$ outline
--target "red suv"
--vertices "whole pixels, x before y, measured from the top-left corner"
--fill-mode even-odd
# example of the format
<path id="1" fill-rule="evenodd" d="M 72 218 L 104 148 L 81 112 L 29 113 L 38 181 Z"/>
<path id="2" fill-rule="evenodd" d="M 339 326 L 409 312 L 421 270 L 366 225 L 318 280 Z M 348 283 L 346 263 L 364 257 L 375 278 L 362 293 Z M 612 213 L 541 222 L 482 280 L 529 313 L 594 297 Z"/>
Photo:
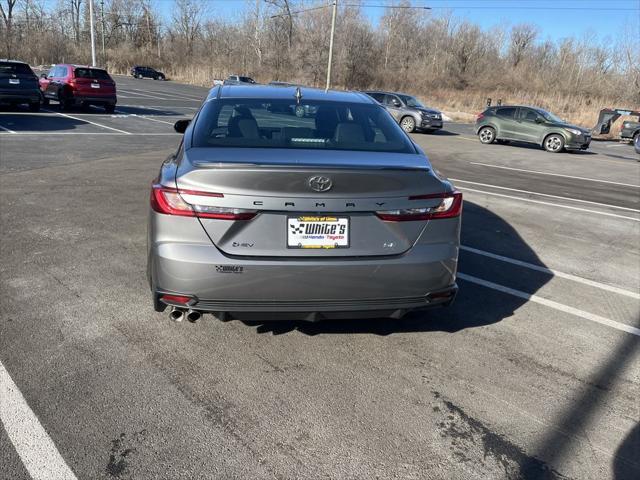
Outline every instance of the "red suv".
<path id="1" fill-rule="evenodd" d="M 117 102 L 115 83 L 106 70 L 94 67 L 66 64 L 60 64 L 52 67 L 48 74 L 42 74 L 40 81 L 40 88 L 44 97 L 44 105 L 48 104 L 50 100 L 58 101 L 62 110 L 67 110 L 76 105 L 87 107 L 91 105 L 103 106 L 107 113 L 113 113 Z"/>

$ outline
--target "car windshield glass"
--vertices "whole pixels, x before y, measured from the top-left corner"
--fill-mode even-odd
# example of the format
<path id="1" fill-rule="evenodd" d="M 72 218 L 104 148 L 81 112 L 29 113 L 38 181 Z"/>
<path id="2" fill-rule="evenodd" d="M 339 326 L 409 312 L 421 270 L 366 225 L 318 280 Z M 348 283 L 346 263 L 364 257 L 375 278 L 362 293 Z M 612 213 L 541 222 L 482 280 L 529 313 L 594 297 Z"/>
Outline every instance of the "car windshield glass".
<path id="1" fill-rule="evenodd" d="M 75 68 L 75 78 L 83 78 L 105 80 L 110 80 L 108 73 L 104 70 L 99 69 L 83 68 Z"/>
<path id="2" fill-rule="evenodd" d="M 537 109 L 537 112 L 543 116 L 546 119 L 552 122 L 559 123 L 566 123 L 561 119 L 552 113 L 549 112 L 541 109 Z"/>
<path id="3" fill-rule="evenodd" d="M 411 96 L 405 95 L 399 95 L 399 96 L 408 107 L 419 108 L 425 108 L 423 104 L 416 98 Z"/>
<path id="4" fill-rule="evenodd" d="M 251 99 L 224 99 L 208 101 L 199 114 L 194 128 L 193 147 L 291 148 L 295 149 L 350 150 L 404 153 L 416 153 L 408 138 L 383 108 L 377 105 L 369 104 L 316 101 L 303 102 L 298 105 L 295 100 Z"/>
<path id="5" fill-rule="evenodd" d="M 0 75 L 18 75 L 18 74 L 22 75 L 26 74 L 30 75 L 34 75 L 29 65 L 20 63 L 10 63 L 0 62 Z"/>

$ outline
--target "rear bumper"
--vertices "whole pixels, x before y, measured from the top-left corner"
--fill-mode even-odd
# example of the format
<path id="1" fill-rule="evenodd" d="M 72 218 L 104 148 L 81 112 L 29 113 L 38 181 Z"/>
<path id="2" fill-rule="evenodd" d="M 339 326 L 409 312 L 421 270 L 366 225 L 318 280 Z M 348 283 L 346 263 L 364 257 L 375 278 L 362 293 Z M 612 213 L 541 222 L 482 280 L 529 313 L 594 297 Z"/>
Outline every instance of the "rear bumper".
<path id="1" fill-rule="evenodd" d="M 149 251 L 149 275 L 155 306 L 163 293 L 187 295 L 192 297 L 189 307 L 197 310 L 229 313 L 233 316 L 242 316 L 247 313 L 272 313 L 283 319 L 348 318 L 384 316 L 398 318 L 410 311 L 452 303 L 457 290 L 455 283 L 458 253 L 458 244 L 417 244 L 407 253 L 395 257 L 275 259 L 260 260 L 248 257 L 228 257 L 211 244 L 160 243 L 152 246 Z"/>
<path id="2" fill-rule="evenodd" d="M 10 104 L 33 103 L 39 103 L 42 98 L 40 90 L 27 90 L 15 92 L 2 90 L 4 91 L 0 91 L 0 104 Z"/>
<path id="3" fill-rule="evenodd" d="M 115 95 L 109 96 L 85 96 L 76 94 L 73 98 L 73 104 L 79 104 L 83 103 L 97 105 L 116 105 L 117 101 L 117 97 Z"/>

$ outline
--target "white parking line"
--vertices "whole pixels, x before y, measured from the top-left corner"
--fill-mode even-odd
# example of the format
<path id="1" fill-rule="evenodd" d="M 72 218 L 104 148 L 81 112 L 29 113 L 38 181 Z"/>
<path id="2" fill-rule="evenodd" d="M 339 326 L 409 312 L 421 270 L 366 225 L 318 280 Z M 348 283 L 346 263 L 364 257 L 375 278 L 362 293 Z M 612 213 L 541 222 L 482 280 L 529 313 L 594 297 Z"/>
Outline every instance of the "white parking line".
<path id="1" fill-rule="evenodd" d="M 136 91 L 128 90 L 124 90 L 120 89 L 119 91 L 136 96 L 155 99 L 158 100 L 181 100 L 191 102 L 200 102 L 205 98 L 190 98 L 185 96 L 181 96 L 156 92 L 150 92 L 154 94 L 144 93 Z M 133 98 L 132 96 L 127 98 Z"/>
<path id="2" fill-rule="evenodd" d="M 0 130 L 7 132 L 11 134 L 16 134 L 16 132 L 14 131 L 4 127 L 0 125 Z"/>
<path id="3" fill-rule="evenodd" d="M 126 117 L 132 117 L 149 120 L 150 121 L 161 123 L 174 126 L 175 121 L 174 123 L 156 119 L 148 117 L 148 116 L 133 114 L 128 114 L 125 112 L 123 112 L 116 110 L 116 112 L 126 115 L 128 116 Z"/>
<path id="4" fill-rule="evenodd" d="M 197 110 L 200 108 L 198 107 L 192 107 L 181 105 L 135 105 L 123 104 L 119 104 L 118 107 L 144 108 L 180 108 L 193 110 Z"/>
<path id="5" fill-rule="evenodd" d="M 60 454 L 54 443 L 36 417 L 2 363 L 0 361 L 0 419 L 9 438 L 20 458 L 25 468 L 34 480 L 77 480 L 77 478 Z"/>
<path id="6" fill-rule="evenodd" d="M 486 167 L 502 169 L 543 175 L 554 176 L 587 181 L 610 184 L 621 186 L 625 186 L 637 188 L 640 188 L 640 185 L 623 183 L 591 178 L 576 176 L 561 174 L 531 170 L 495 165 L 477 162 L 470 162 L 471 164 L 484 166 Z"/>
<path id="7" fill-rule="evenodd" d="M 570 274 L 515 259 L 508 257 L 477 249 L 463 245 L 459 249 L 476 254 L 533 270 L 553 275 L 554 276 L 566 279 L 579 283 L 633 298 L 640 300 L 640 293 L 623 289 L 621 288 L 598 282 L 587 279 Z"/>
<path id="8" fill-rule="evenodd" d="M 474 189 L 466 187 L 457 187 L 464 191 L 479 193 L 487 195 L 518 200 L 530 203 L 552 206 L 555 208 L 561 208 L 607 216 L 640 222 L 640 218 L 638 218 L 620 215 L 607 212 L 604 212 L 566 205 L 538 200 L 503 194 Z"/>
<path id="9" fill-rule="evenodd" d="M 101 124 L 88 120 L 66 114 L 61 113 L 48 110 L 45 111 L 49 112 L 54 113 L 60 116 L 76 120 L 97 126 L 103 128 L 115 131 L 124 134 L 129 135 L 132 133 L 115 128 L 111 127 Z"/>
<path id="10" fill-rule="evenodd" d="M 170 132 L 150 133 L 121 133 L 113 132 L 115 133 L 107 132 L 49 132 L 27 131 L 23 131 L 19 132 L 11 132 L 17 136 L 25 136 L 29 135 L 42 136 L 54 136 L 65 135 L 72 136 L 76 135 L 99 136 L 129 136 L 133 137 L 138 136 L 181 136 L 182 134 Z M 0 132 L 0 136 L 7 136 L 12 135 L 9 133 L 4 133 Z"/>
<path id="11" fill-rule="evenodd" d="M 140 93 L 134 91 L 126 90 L 119 88 L 118 87 L 118 92 L 122 92 L 132 94 L 138 97 L 145 97 L 157 99 L 161 100 L 165 100 L 164 99 L 154 96 L 146 94 Z M 129 98 L 133 98 L 131 97 L 126 97 Z"/>
<path id="12" fill-rule="evenodd" d="M 462 273 L 458 273 L 458 278 L 488 288 L 549 307 L 554 309 L 625 332 L 638 336 L 640 336 L 640 329 L 626 324 L 622 323 L 569 306 L 535 295 L 501 285 L 495 283 Z"/>
<path id="13" fill-rule="evenodd" d="M 160 95 L 171 98 L 191 100 L 201 101 L 207 96 L 204 93 L 203 96 L 197 96 L 188 94 L 180 93 L 170 93 L 162 92 L 154 90 L 143 90 L 131 88 L 134 92 L 146 92 L 150 94 L 152 93 L 155 94 Z"/>
<path id="14" fill-rule="evenodd" d="M 533 195 L 570 201 L 584 203 L 591 205 L 604 206 L 604 207 L 628 211 L 640 213 L 639 209 L 632 208 L 590 201 L 568 197 L 548 194 L 500 186 L 476 182 L 453 178 L 450 179 L 454 181 L 458 182 L 498 189 Z"/>

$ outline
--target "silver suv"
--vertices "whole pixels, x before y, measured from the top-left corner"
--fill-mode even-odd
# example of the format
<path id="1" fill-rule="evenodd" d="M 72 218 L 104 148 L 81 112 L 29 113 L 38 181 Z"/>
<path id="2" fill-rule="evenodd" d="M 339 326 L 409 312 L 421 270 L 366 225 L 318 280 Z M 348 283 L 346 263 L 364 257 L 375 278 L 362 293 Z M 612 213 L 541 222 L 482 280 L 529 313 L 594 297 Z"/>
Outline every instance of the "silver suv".
<path id="1" fill-rule="evenodd" d="M 423 105 L 416 97 L 402 93 L 379 91 L 366 91 L 365 93 L 373 98 L 384 106 L 406 132 L 411 133 L 417 130 L 430 132 L 443 128 L 441 112 L 437 110 Z"/>

